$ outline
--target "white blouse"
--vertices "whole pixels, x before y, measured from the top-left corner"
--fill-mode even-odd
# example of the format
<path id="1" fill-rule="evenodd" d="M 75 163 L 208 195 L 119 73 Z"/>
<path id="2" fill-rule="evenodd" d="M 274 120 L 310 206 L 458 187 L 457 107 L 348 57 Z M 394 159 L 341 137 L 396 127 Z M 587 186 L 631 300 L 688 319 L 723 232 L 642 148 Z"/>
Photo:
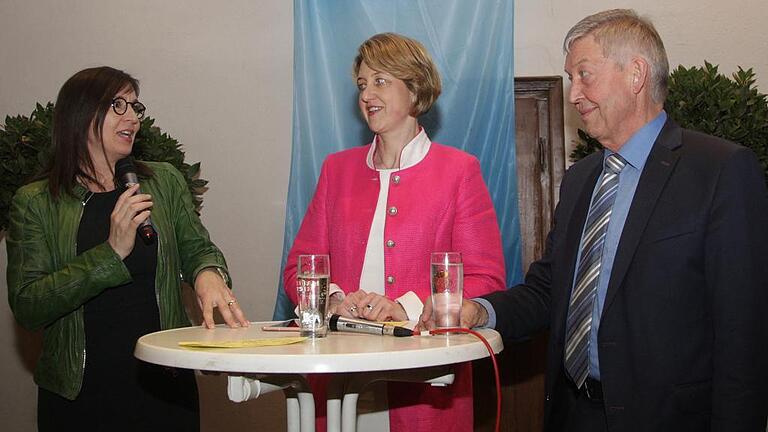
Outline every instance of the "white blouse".
<path id="1" fill-rule="evenodd" d="M 387 169 L 376 169 L 372 160 L 380 137 L 375 136 L 367 156 L 367 164 L 371 169 L 375 169 L 379 172 L 380 188 L 378 199 L 368 238 L 360 280 L 359 288 L 367 292 L 373 292 L 381 295 L 385 295 L 384 230 L 385 226 L 388 195 L 391 175 L 397 171 L 411 167 L 419 163 L 427 154 L 431 145 L 430 139 L 422 128 L 418 134 L 402 149 L 399 168 Z M 414 292 L 410 291 L 395 300 L 403 306 L 409 320 L 417 320 L 423 310 L 423 304 Z"/>

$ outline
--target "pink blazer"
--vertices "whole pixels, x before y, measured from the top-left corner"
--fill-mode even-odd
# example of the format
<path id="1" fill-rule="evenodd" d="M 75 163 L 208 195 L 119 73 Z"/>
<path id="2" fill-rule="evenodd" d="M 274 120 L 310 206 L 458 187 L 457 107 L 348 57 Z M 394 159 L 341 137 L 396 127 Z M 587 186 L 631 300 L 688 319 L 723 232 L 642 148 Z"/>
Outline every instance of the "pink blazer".
<path id="1" fill-rule="evenodd" d="M 384 235 L 385 277 L 384 283 L 386 296 L 392 300 L 412 290 L 423 301 L 430 295 L 429 267 L 430 253 L 434 251 L 457 251 L 462 253 L 464 268 L 464 296 L 470 298 L 505 289 L 505 267 L 496 215 L 476 158 L 455 148 L 432 143 L 426 156 L 417 164 L 391 174 Z M 368 167 L 365 163 L 370 144 L 329 155 L 323 165 L 316 190 L 288 256 L 283 277 L 287 294 L 293 302 L 297 302 L 296 286 L 297 258 L 299 254 L 328 253 L 331 261 L 331 282 L 336 283 L 347 293 L 358 290 L 365 251 L 380 188 L 378 172 Z M 442 431 L 472 431 L 472 390 L 471 369 L 468 364 L 457 366 L 455 383 L 443 389 L 421 384 L 389 383 L 390 426 L 392 431 L 431 431 L 439 424 Z M 321 398 L 316 402 L 317 416 L 323 417 L 325 404 Z M 320 379 L 314 379 L 315 394 L 322 393 Z M 318 422 L 319 430 L 325 430 L 323 422 Z"/>
<path id="2" fill-rule="evenodd" d="M 432 143 L 429 151 L 422 161 L 415 165 L 391 174 L 384 235 L 385 276 L 384 285 L 387 298 L 398 298 L 410 290 L 423 300 L 430 294 L 429 267 L 430 253 L 436 251 L 457 251 L 462 253 L 465 279 L 464 286 L 465 297 L 470 298 L 505 288 L 505 267 L 496 215 L 476 158 L 455 148 Z M 316 190 L 288 256 L 284 273 L 284 285 L 289 298 L 296 304 L 296 270 L 298 254 L 329 253 L 331 262 L 331 281 L 347 292 L 358 290 L 366 245 L 380 188 L 378 172 L 368 167 L 365 160 L 370 144 L 329 155 L 323 165 Z"/>

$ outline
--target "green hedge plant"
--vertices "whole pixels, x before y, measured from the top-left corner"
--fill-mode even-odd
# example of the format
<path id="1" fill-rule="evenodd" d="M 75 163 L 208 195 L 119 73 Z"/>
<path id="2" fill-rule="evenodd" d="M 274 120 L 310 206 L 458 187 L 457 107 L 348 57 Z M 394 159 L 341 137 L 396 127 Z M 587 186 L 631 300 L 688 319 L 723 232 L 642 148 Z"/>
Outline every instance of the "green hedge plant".
<path id="1" fill-rule="evenodd" d="M 7 230 L 9 208 L 13 195 L 19 187 L 41 172 L 51 153 L 51 135 L 54 104 L 50 103 L 46 105 L 37 104 L 35 110 L 28 116 L 19 115 L 12 117 L 7 115 L 4 125 L 0 126 L 0 231 Z M 184 153 L 179 142 L 154 125 L 155 119 L 147 117 L 141 121 L 141 125 L 135 139 L 132 155 L 139 160 L 168 162 L 173 165 L 184 175 L 197 210 L 202 207 L 202 195 L 206 189 L 207 181 L 199 178 L 200 163 L 188 164 L 184 161 Z"/>
<path id="2" fill-rule="evenodd" d="M 740 67 L 730 78 L 718 72 L 718 66 L 705 62 L 704 66 L 687 68 L 680 66 L 671 73 L 669 79 L 669 94 L 664 107 L 668 115 L 683 127 L 699 131 L 745 145 L 756 153 L 768 177 L 768 99 L 766 95 L 759 92 L 755 86 L 756 80 L 752 68 L 744 70 Z M 578 160 L 600 148 L 599 142 L 580 129 L 578 133 L 581 140 L 569 157 L 574 161 Z"/>

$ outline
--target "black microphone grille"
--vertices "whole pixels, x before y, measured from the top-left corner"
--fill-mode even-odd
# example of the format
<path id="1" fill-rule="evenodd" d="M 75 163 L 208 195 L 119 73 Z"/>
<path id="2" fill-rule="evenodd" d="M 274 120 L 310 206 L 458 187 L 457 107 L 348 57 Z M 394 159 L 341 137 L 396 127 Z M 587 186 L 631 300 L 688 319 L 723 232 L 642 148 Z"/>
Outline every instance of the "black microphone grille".
<path id="1" fill-rule="evenodd" d="M 332 314 L 329 321 L 329 326 L 330 330 L 334 331 L 338 331 L 338 321 L 340 317 L 340 315 L 336 314 Z"/>
<path id="2" fill-rule="evenodd" d="M 136 168 L 134 163 L 131 157 L 127 157 L 117 161 L 115 167 L 115 174 L 118 179 L 123 178 L 126 173 L 136 173 Z"/>

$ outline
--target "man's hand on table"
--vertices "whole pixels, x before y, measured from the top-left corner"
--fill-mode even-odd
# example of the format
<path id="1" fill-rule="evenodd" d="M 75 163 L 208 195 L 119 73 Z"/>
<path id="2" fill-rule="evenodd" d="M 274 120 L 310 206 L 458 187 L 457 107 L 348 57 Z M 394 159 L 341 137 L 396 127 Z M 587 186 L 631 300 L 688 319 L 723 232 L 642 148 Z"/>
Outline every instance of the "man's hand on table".
<path id="1" fill-rule="evenodd" d="M 488 321 L 488 314 L 485 308 L 475 301 L 468 299 L 463 299 L 462 303 L 460 323 L 462 327 L 469 328 L 480 327 L 486 325 Z M 435 329 L 431 296 L 426 299 L 423 311 L 414 330 L 416 332 Z"/>

